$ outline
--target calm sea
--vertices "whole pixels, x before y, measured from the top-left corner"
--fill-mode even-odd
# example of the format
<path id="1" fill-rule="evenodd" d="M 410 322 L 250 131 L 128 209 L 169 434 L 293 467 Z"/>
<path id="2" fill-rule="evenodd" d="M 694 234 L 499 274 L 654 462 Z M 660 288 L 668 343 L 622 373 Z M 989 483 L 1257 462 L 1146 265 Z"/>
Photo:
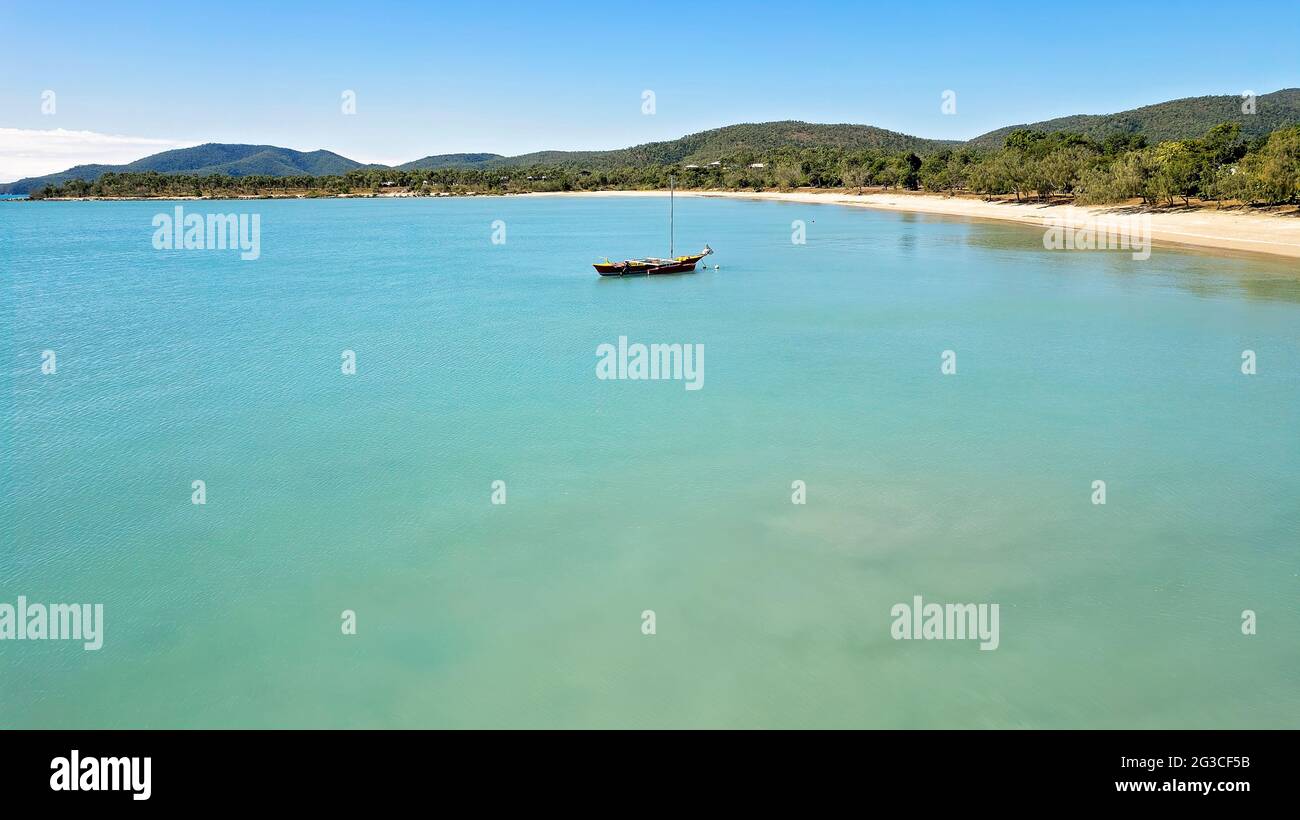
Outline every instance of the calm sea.
<path id="1" fill-rule="evenodd" d="M 0 727 L 1300 727 L 1300 277 L 1293 262 L 1158 249 L 1144 262 L 1123 253 L 1044 251 L 1038 229 L 825 206 L 678 198 L 677 252 L 713 245 L 708 271 L 659 279 L 598 279 L 591 261 L 667 252 L 666 199 L 473 199 L 186 202 L 186 211 L 259 214 L 261 258 L 244 262 L 234 250 L 154 250 L 152 218 L 177 202 L 8 203 L 0 207 L 5 367 L 0 601 L 103 603 L 104 648 L 87 652 L 75 641 L 0 641 Z M 891 608 L 918 595 L 927 602 L 999 604 L 999 648 L 985 652 L 972 640 L 893 640 Z M 703 384 L 597 379 L 598 345 L 636 342 L 703 345 Z M 1242 374 L 1242 351 L 1255 351 L 1257 374 Z M 356 635 L 342 634 L 343 611 L 356 613 Z M 955 353 L 956 374 L 940 373 L 943 351 Z M 807 244 L 792 243 L 793 221 L 805 222 Z M 1255 635 L 1243 635 L 1243 611 L 1255 612 Z M 792 504 L 793 482 L 806 485 L 806 504 Z M 194 481 L 204 481 L 206 504 L 192 504 Z M 344 350 L 355 353 L 355 375 L 342 373 Z M 1105 481 L 1106 504 L 1094 504 L 1094 481 Z"/>

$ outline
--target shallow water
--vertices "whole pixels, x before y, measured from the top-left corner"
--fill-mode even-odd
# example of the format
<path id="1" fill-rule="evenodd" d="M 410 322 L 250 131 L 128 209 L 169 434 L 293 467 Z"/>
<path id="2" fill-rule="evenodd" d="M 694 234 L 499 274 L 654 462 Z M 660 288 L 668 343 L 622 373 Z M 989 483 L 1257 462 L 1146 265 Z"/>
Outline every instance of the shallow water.
<path id="1" fill-rule="evenodd" d="M 712 244 L 719 269 L 670 278 L 600 279 L 589 264 L 603 257 L 666 253 L 666 201 L 650 197 L 185 202 L 185 211 L 259 213 L 261 258 L 242 262 L 235 251 L 155 251 L 151 221 L 175 202 L 10 203 L 0 207 L 0 240 L 9 306 L 0 316 L 7 362 L 0 601 L 103 602 L 105 647 L 89 653 L 74 641 L 0 641 L 0 725 L 11 727 L 384 727 L 411 726 L 1300 727 L 1300 279 L 1291 262 L 1158 248 L 1146 262 L 1121 253 L 1044 251 L 1038 229 L 837 207 L 695 198 L 677 200 L 677 252 Z M 998 603 L 1000 643 L 892 640 L 890 608 L 919 594 L 927 601 Z M 596 379 L 597 346 L 619 340 L 704 345 L 704 384 Z M 1241 374 L 1242 350 L 1257 352 L 1258 375 Z M 357 635 L 341 635 L 341 611 L 356 611 Z M 1245 609 L 1258 613 L 1258 635 L 1241 634 Z M 342 350 L 356 351 L 357 374 L 340 373 Z M 956 351 L 957 375 L 940 373 L 942 351 Z M 194 479 L 206 481 L 207 504 L 190 503 Z M 794 480 L 807 482 L 807 504 L 790 503 Z M 491 504 L 493 481 L 506 482 L 507 504 Z M 657 635 L 641 634 L 645 609 L 655 610 Z M 1107 504 L 1091 503 L 1096 479 L 1107 481 Z M 795 219 L 806 222 L 807 244 L 790 242 Z M 40 372 L 45 349 L 56 351 L 56 373 Z M 492 244 L 493 220 L 505 221 L 506 243 Z"/>

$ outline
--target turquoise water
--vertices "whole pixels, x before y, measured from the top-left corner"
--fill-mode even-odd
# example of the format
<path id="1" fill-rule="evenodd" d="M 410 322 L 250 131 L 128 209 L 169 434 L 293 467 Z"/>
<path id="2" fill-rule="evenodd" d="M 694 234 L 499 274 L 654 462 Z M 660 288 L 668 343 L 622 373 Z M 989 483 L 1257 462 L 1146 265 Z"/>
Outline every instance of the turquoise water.
<path id="1" fill-rule="evenodd" d="M 663 199 L 479 199 L 189 202 L 186 211 L 260 213 L 261 258 L 246 262 L 230 251 L 154 251 L 152 218 L 175 203 L 10 203 L 0 207 L 6 392 L 0 601 L 103 602 L 104 649 L 87 653 L 77 642 L 0 642 L 0 725 L 8 727 L 1300 727 L 1300 279 L 1292 262 L 1157 249 L 1147 262 L 1114 252 L 1045 252 L 1037 229 L 825 206 L 679 198 L 677 251 L 713 245 L 720 270 L 651 279 L 598 279 L 592 260 L 667 251 Z M 918 594 L 928 601 L 999 603 L 1000 647 L 982 652 L 973 641 L 893 641 L 889 608 Z M 705 345 L 704 389 L 688 392 L 680 381 L 599 381 L 595 348 L 619 338 Z M 1258 375 L 1240 373 L 1242 350 L 1257 351 Z M 957 352 L 957 375 L 940 374 L 941 351 Z M 791 244 L 793 219 L 807 222 L 807 245 Z M 1244 609 L 1257 612 L 1258 635 L 1241 634 Z M 341 611 L 356 611 L 357 635 L 342 635 Z M 342 350 L 356 351 L 357 374 L 340 373 Z M 792 481 L 807 482 L 807 504 L 791 504 Z M 207 504 L 190 503 L 194 479 L 206 481 Z M 507 504 L 491 504 L 493 481 L 506 481 Z M 1107 504 L 1091 503 L 1095 479 L 1107 481 Z M 641 634 L 645 609 L 655 610 L 657 635 Z M 492 245 L 493 220 L 506 222 L 506 244 Z M 45 349 L 56 351 L 56 373 L 40 372 Z"/>

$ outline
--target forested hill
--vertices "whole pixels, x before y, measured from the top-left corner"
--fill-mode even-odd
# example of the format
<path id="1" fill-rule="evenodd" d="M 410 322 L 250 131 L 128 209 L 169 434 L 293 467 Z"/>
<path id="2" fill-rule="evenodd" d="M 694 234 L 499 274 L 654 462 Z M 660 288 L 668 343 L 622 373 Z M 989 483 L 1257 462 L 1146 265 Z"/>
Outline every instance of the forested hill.
<path id="1" fill-rule="evenodd" d="M 1224 122 L 1240 123 L 1243 137 L 1252 138 L 1262 137 L 1281 127 L 1300 123 L 1300 89 L 1291 88 L 1255 97 L 1255 114 L 1244 113 L 1242 107 L 1245 100 L 1239 95 L 1204 96 L 1168 101 L 1107 115 L 1074 115 L 1028 124 L 1009 126 L 992 131 L 970 140 L 971 147 L 992 149 L 1001 148 L 1007 135 L 1019 128 L 1050 132 L 1072 132 L 1100 141 L 1115 133 L 1143 135 L 1151 145 L 1168 140 L 1182 140 L 1197 137 L 1215 125 Z"/>
<path id="2" fill-rule="evenodd" d="M 888 152 L 907 151 L 926 153 L 946 147 L 956 147 L 960 142 L 924 139 L 865 125 L 841 124 L 817 124 L 794 121 L 739 124 L 688 135 L 674 140 L 643 144 L 623 149 L 591 151 L 543 151 L 510 157 L 493 154 L 457 154 L 435 155 L 398 166 L 402 170 L 449 168 L 494 168 L 542 166 L 600 169 L 688 164 L 704 165 L 725 159 L 737 162 L 763 158 L 777 149 L 823 147 L 850 150 L 871 149 Z"/>
<path id="3" fill-rule="evenodd" d="M 539 165 L 580 166 L 592 168 L 635 167 L 677 164 L 706 164 L 726 159 L 741 163 L 749 159 L 760 159 L 778 149 L 791 148 L 796 149 L 820 147 L 850 150 L 870 149 L 888 152 L 908 151 L 927 153 L 947 147 L 956 147 L 960 142 L 925 139 L 866 125 L 842 124 L 815 124 L 796 121 L 738 124 L 688 135 L 674 140 L 648 143 L 624 149 L 604 151 L 543 151 L 498 160 L 489 164 L 502 167 Z"/>
<path id="4" fill-rule="evenodd" d="M 46 185 L 57 185 L 72 179 L 93 181 L 108 172 L 125 173 L 140 172 L 183 173 L 201 176 L 213 174 L 242 177 L 261 175 L 279 177 L 306 175 L 319 176 L 342 174 L 366 165 L 326 150 L 304 152 L 268 145 L 253 145 L 208 143 L 198 146 L 172 150 L 148 156 L 125 165 L 84 165 L 46 176 L 23 179 L 0 187 L 0 193 L 29 193 Z"/>
<path id="5" fill-rule="evenodd" d="M 395 166 L 399 170 L 432 170 L 442 168 L 465 168 L 478 167 L 495 160 L 503 160 L 507 158 L 502 155 L 491 153 L 454 153 L 428 156 L 414 161 Z"/>

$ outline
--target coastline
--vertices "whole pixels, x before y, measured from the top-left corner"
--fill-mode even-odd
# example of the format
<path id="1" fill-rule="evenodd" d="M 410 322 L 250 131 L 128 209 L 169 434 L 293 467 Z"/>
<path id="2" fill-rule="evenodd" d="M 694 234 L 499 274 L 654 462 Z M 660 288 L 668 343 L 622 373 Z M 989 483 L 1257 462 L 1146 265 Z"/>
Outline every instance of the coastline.
<path id="1" fill-rule="evenodd" d="M 768 191 L 678 190 L 676 196 L 763 200 L 801 204 L 836 205 L 925 214 L 951 218 L 1013 222 L 1047 229 L 1053 220 L 1063 218 L 1068 210 L 1073 221 L 1094 220 L 1101 224 L 1139 214 L 1150 217 L 1150 238 L 1153 244 L 1178 246 L 1207 251 L 1228 251 L 1300 260 L 1300 210 L 1287 214 L 1251 212 L 1236 208 L 1222 210 L 1203 206 L 1171 210 L 1139 208 L 1131 205 L 1080 206 L 1063 203 L 1023 202 L 902 191 L 853 193 L 840 189 L 825 190 L 805 189 L 790 192 Z M 85 197 L 51 198 L 43 201 L 241 201 L 267 199 L 362 199 L 482 197 L 501 196 L 546 197 L 666 197 L 667 190 L 605 190 L 503 193 L 441 193 L 426 197 L 406 191 L 336 194 L 319 196 L 246 194 L 220 198 L 204 196 L 134 197 Z M 12 202 L 32 200 L 5 199 Z"/>
<path id="2" fill-rule="evenodd" d="M 1237 251 L 1300 259 L 1300 216 L 1224 211 L 1207 208 L 1192 208 L 1178 211 L 1141 211 L 1151 217 L 1151 238 L 1154 243 L 1203 249 Z M 1053 218 L 1060 218 L 1066 206 L 1033 202 L 1008 202 L 918 193 L 872 193 L 856 194 L 837 191 L 755 192 L 731 191 L 677 191 L 676 196 L 747 199 L 823 205 L 828 204 L 972 219 L 985 219 L 1031 225 L 1046 229 Z M 1102 221 L 1135 212 L 1134 208 L 1122 206 L 1072 206 L 1076 218 Z M 666 196 L 668 191 L 602 191 L 598 192 L 540 192 L 521 195 L 536 197 L 595 196 L 606 197 Z"/>

